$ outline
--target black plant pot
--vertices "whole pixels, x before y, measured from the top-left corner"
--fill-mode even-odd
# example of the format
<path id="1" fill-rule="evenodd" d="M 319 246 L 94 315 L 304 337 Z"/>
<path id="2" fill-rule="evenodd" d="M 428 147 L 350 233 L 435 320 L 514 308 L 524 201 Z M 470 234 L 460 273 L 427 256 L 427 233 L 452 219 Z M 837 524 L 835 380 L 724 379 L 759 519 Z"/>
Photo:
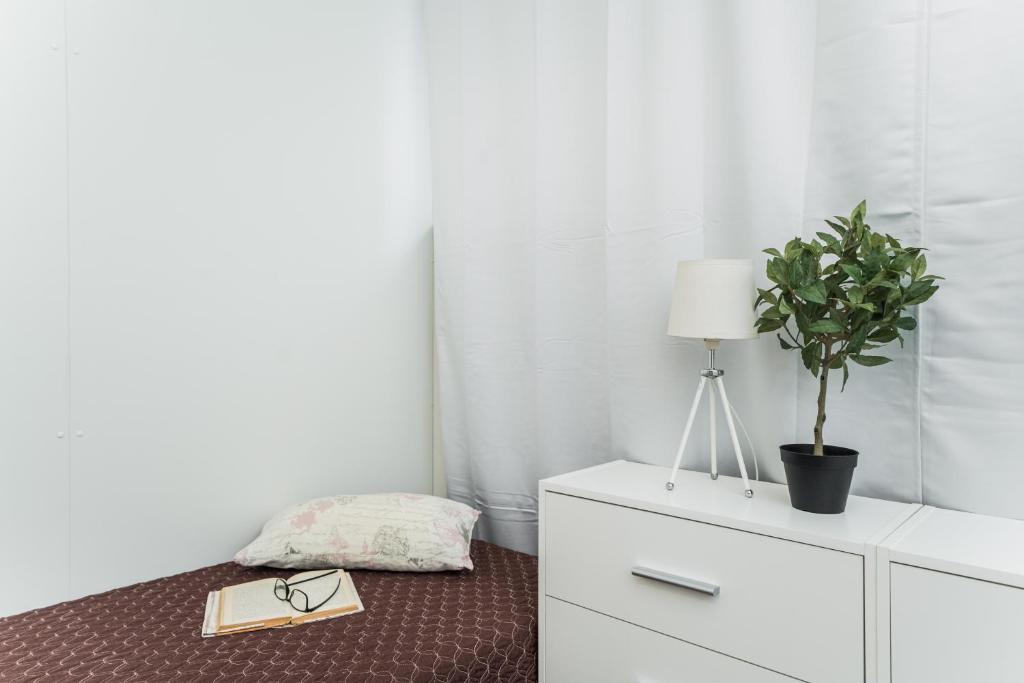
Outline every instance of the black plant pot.
<path id="1" fill-rule="evenodd" d="M 857 450 L 835 446 L 824 446 L 824 456 L 813 455 L 813 444 L 789 444 L 780 446 L 781 458 L 784 464 L 791 503 L 794 508 L 812 513 L 835 514 L 844 512 L 858 456 Z"/>

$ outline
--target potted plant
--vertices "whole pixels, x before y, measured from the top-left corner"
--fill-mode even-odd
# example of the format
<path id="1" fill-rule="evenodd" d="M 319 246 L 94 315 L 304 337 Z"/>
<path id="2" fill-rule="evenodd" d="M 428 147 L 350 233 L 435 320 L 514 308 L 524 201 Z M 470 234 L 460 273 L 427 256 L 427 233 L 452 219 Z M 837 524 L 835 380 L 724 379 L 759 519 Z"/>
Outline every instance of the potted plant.
<path id="1" fill-rule="evenodd" d="M 799 351 L 803 364 L 817 379 L 819 384 L 813 444 L 789 444 L 780 447 L 792 504 L 798 509 L 820 513 L 839 513 L 844 510 L 858 455 L 857 450 L 825 444 L 823 435 L 830 373 L 842 371 L 842 391 L 848 381 L 851 363 L 869 368 L 889 363 L 891 359 L 874 352 L 882 346 L 895 340 L 903 343 L 902 332 L 916 329 L 916 319 L 906 313 L 909 307 L 926 302 L 938 289 L 939 276 L 927 274 L 927 262 L 922 247 L 905 247 L 894 237 L 873 232 L 865 222 L 866 202 L 860 202 L 848 218 L 840 216 L 825 221 L 832 232 L 816 232 L 817 238 L 807 241 L 795 237 L 782 250 L 768 249 L 767 278 L 775 285 L 768 289 L 759 289 L 754 308 L 759 308 L 757 332 L 776 332 L 782 349 Z"/>

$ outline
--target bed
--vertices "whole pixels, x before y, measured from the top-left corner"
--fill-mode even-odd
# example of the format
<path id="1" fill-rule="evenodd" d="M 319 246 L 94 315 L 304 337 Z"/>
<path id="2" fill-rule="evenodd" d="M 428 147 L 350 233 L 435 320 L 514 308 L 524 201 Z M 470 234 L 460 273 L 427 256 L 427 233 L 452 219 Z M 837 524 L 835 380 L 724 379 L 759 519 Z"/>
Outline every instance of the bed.
<path id="1" fill-rule="evenodd" d="M 365 606 L 365 613 L 290 628 L 201 639 L 200 626 L 208 590 L 267 576 L 287 576 L 294 571 L 244 568 L 229 562 L 0 619 L 0 681 L 342 681 L 351 683 L 461 681 L 516 682 L 537 680 L 536 594 L 537 558 L 474 540 L 471 550 L 475 571 L 424 574 L 352 571 L 353 579 Z"/>

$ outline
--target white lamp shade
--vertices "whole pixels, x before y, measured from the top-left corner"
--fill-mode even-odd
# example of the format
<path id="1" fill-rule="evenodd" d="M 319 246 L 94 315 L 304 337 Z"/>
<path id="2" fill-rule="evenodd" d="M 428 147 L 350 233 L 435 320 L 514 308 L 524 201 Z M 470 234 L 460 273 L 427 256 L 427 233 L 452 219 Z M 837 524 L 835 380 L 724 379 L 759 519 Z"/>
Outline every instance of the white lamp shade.
<path id="1" fill-rule="evenodd" d="M 678 263 L 668 327 L 668 335 L 701 339 L 746 339 L 756 337 L 754 305 L 755 291 L 752 260 L 715 259 L 713 260 L 683 261 Z"/>

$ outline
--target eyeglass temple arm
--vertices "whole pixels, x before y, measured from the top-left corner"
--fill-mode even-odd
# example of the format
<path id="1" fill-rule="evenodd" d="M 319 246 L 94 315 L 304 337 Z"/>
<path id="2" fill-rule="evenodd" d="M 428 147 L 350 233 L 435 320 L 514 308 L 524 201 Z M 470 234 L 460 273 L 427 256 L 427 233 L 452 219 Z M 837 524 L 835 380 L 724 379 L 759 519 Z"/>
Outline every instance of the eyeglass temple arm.
<path id="1" fill-rule="evenodd" d="M 307 607 L 306 612 L 309 613 L 315 611 L 331 600 L 340 588 L 341 579 L 340 581 L 340 577 L 335 588 L 330 595 L 321 602 L 316 605 L 312 607 Z M 308 601 L 308 594 L 307 599 Z"/>
<path id="2" fill-rule="evenodd" d="M 331 570 L 319 575 L 312 577 L 293 582 L 284 581 L 285 584 L 290 587 L 318 579 L 337 573 L 337 569 Z"/>

